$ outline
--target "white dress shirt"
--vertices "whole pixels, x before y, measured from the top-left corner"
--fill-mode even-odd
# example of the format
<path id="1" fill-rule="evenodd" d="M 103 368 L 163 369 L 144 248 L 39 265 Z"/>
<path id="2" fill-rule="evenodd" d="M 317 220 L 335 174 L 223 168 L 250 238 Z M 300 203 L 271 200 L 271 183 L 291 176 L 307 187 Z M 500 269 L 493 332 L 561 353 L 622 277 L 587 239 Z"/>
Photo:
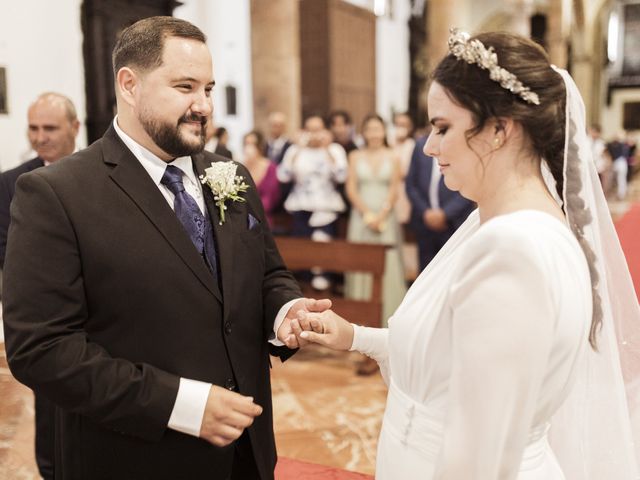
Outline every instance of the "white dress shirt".
<path id="1" fill-rule="evenodd" d="M 206 215 L 206 210 L 202 190 L 202 185 L 193 169 L 191 157 L 179 157 L 170 162 L 166 162 L 139 144 L 119 128 L 116 115 L 113 123 L 116 133 L 134 155 L 152 179 L 173 210 L 174 206 L 174 194 L 160 182 L 168 165 L 174 165 L 184 173 L 184 184 L 186 192 L 194 198 L 202 213 Z M 168 428 L 190 435 L 199 436 L 205 409 L 211 387 L 209 383 L 184 378 L 180 378 L 179 388 L 175 403 L 168 424 Z M 274 322 L 274 329 L 269 341 L 276 346 L 284 346 L 282 342 L 277 339 L 276 334 L 290 308 L 299 299 L 294 299 L 284 305 L 278 313 Z"/>

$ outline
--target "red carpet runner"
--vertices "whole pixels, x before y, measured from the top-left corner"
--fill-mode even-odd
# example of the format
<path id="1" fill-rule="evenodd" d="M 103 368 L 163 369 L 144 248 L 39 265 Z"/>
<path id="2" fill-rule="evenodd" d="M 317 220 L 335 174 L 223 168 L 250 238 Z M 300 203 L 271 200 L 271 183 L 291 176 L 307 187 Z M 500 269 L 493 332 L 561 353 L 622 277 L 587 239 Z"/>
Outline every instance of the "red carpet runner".
<path id="1" fill-rule="evenodd" d="M 620 220 L 616 222 L 616 228 L 629 268 L 634 284 L 637 296 L 640 297 L 640 203 L 635 203 L 629 210 Z"/>
<path id="2" fill-rule="evenodd" d="M 276 480 L 373 480 L 372 476 L 347 471 L 325 466 L 279 457 L 274 476 Z"/>

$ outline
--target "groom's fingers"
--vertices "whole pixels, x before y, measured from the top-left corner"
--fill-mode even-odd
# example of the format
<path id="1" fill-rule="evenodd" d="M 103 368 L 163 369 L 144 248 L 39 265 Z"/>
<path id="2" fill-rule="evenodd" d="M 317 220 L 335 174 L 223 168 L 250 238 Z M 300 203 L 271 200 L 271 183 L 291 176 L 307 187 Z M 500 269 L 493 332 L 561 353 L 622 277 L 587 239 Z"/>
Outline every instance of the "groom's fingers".
<path id="1" fill-rule="evenodd" d="M 300 333 L 300 337 L 310 342 L 317 343 L 323 345 L 328 346 L 328 342 L 325 334 L 321 334 L 311 331 L 305 331 Z"/>
<path id="2" fill-rule="evenodd" d="M 307 299 L 306 307 L 309 312 L 322 312 L 331 308 L 332 304 L 331 299 L 322 299 L 318 300 L 314 299 Z"/>
<path id="3" fill-rule="evenodd" d="M 225 422 L 228 425 L 243 429 L 251 426 L 254 421 L 255 417 L 238 413 L 234 413 L 227 418 Z"/>
<path id="4" fill-rule="evenodd" d="M 300 331 L 309 330 L 311 329 L 310 322 L 310 316 L 306 312 L 302 311 L 298 313 L 297 319 L 293 319 L 291 323 L 292 329 L 295 334 L 299 336 Z"/>
<path id="5" fill-rule="evenodd" d="M 236 412 L 250 417 L 254 417 L 259 416 L 262 412 L 262 407 L 254 403 L 246 397 L 237 394 L 239 398 L 238 399 L 234 399 L 234 403 L 232 405 L 232 409 Z"/>
<path id="6" fill-rule="evenodd" d="M 300 336 L 303 331 L 298 319 L 295 319 L 291 321 L 291 327 L 294 334 L 298 340 L 299 344 L 301 348 L 309 343 Z"/>
<path id="7" fill-rule="evenodd" d="M 220 447 L 225 447 L 231 444 L 235 439 L 236 438 L 229 438 L 218 435 L 215 435 L 210 438 L 204 438 L 208 441 L 214 445 Z"/>
<path id="8" fill-rule="evenodd" d="M 219 436 L 230 441 L 230 442 L 235 440 L 239 438 L 244 430 L 244 428 L 240 428 L 228 425 L 222 426 L 218 434 Z"/>
<path id="9" fill-rule="evenodd" d="M 318 319 L 311 319 L 309 323 L 310 323 L 310 330 L 311 330 L 317 333 L 325 333 L 325 328 L 323 323 Z"/>
<path id="10" fill-rule="evenodd" d="M 206 405 L 200 432 L 200 436 L 211 443 L 218 446 L 226 446 L 241 435 L 243 430 L 251 425 L 256 417 L 262 413 L 262 407 L 254 403 L 253 399 L 214 385 L 211 389 Z"/>

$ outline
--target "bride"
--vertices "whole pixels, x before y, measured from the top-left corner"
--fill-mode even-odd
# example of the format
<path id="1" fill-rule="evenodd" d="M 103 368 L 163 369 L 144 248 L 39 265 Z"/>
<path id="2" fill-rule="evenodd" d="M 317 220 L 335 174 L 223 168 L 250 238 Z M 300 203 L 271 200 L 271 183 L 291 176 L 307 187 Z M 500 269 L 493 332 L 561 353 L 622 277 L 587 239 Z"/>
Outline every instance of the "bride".
<path id="1" fill-rule="evenodd" d="M 428 111 L 433 129 L 424 151 L 437 159 L 447 186 L 479 204 L 476 210 L 417 279 L 384 330 L 354 326 L 332 312 L 301 315 L 294 331 L 300 338 L 343 350 L 358 350 L 378 361 L 389 391 L 378 447 L 376 474 L 377 479 L 504 480 L 629 480 L 638 478 L 629 414 L 625 396 L 618 345 L 631 347 L 640 326 L 638 305 L 590 155 L 585 133 L 584 105 L 569 73 L 552 66 L 542 48 L 525 38 L 505 33 L 486 33 L 472 37 L 453 29 L 449 42 L 449 52 L 434 72 L 428 96 Z M 634 337 L 616 341 L 614 327 L 622 313 Z"/>

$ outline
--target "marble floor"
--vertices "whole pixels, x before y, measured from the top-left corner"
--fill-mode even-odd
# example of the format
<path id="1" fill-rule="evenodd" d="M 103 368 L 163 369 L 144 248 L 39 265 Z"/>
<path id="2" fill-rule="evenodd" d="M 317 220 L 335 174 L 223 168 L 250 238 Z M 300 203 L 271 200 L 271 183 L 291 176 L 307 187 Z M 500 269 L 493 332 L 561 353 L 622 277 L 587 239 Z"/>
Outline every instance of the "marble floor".
<path id="1" fill-rule="evenodd" d="M 33 454 L 33 443 L 34 429 L 33 418 L 34 414 L 32 394 L 30 390 L 17 382 L 12 376 L 7 366 L 4 344 L 0 342 L 0 480 L 33 480 L 39 478 Z"/>
<path id="2" fill-rule="evenodd" d="M 379 374 L 368 377 L 355 376 L 355 364 L 360 356 L 354 353 L 338 353 L 319 347 L 313 346 L 300 352 L 284 364 L 275 360 L 272 372 L 275 430 L 279 456 L 369 474 L 374 473 L 376 445 L 386 394 L 386 388 Z M 15 380 L 7 367 L 4 345 L 0 342 L 0 480 L 34 480 L 39 478 L 33 455 L 33 400 L 31 391 Z"/>
<path id="3" fill-rule="evenodd" d="M 339 353 L 313 346 L 300 352 L 283 364 L 273 365 L 272 380 L 275 430 L 279 456 L 297 459 L 363 473 L 374 474 L 376 448 L 386 397 L 386 387 L 379 373 L 368 377 L 362 377 L 355 374 L 355 364 L 362 356 L 354 353 Z"/>

